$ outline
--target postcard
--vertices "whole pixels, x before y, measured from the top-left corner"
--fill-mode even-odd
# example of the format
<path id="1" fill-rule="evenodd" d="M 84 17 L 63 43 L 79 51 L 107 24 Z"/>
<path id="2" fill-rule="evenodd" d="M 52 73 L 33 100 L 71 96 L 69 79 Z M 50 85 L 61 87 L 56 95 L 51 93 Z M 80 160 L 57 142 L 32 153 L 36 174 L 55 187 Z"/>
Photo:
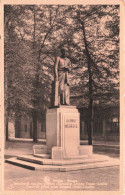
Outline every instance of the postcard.
<path id="1" fill-rule="evenodd" d="M 36 0 L 17 0 L 1 0 L 0 5 L 1 26 L 0 33 L 0 59 L 1 63 L 0 70 L 0 169 L 0 191 L 2 195 L 27 194 L 35 195 L 38 194 L 57 194 L 90 195 L 97 194 L 101 195 L 105 194 L 122 195 L 125 193 L 125 154 L 124 156 L 125 146 L 124 142 L 125 136 L 124 130 L 125 124 L 124 120 L 125 112 L 125 80 L 124 76 L 125 70 L 124 48 L 125 40 L 125 1 L 121 0 L 94 0 L 74 1 Z"/>

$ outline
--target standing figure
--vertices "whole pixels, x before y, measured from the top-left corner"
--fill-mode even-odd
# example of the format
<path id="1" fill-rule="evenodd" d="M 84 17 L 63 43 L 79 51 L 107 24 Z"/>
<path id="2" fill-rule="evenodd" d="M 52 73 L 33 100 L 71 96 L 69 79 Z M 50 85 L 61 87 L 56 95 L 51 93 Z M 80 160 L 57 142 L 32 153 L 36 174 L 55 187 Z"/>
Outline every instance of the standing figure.
<path id="1" fill-rule="evenodd" d="M 55 70 L 55 77 L 54 75 L 55 81 L 55 93 L 54 102 L 54 106 L 57 106 L 61 104 L 62 105 L 70 105 L 70 93 L 69 84 L 70 86 L 69 81 L 69 74 L 68 76 L 71 67 L 71 63 L 69 59 L 66 57 L 66 53 L 64 48 L 61 49 L 61 54 L 60 58 L 59 55 L 56 60 L 55 67 L 54 66 Z"/>

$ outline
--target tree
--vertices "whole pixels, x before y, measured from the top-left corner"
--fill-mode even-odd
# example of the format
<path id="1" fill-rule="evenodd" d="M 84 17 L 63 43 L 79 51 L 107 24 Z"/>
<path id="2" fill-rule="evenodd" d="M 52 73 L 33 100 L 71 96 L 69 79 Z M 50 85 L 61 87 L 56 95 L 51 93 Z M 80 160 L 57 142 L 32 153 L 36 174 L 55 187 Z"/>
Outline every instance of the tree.
<path id="1" fill-rule="evenodd" d="M 18 97 L 17 101 L 23 111 L 29 114 L 33 117 L 33 127 L 34 131 L 33 135 L 33 140 L 37 142 L 37 121 L 38 115 L 43 113 L 48 103 L 48 97 L 50 93 L 50 85 L 52 76 L 49 72 L 51 71 L 51 66 L 54 60 L 53 53 L 52 54 L 48 51 L 53 47 L 51 43 L 54 39 L 51 35 L 54 30 L 56 22 L 56 18 L 58 13 L 58 6 L 53 7 L 51 6 L 37 6 L 35 5 L 31 6 L 11 6 L 4 9 L 9 10 L 9 14 L 5 10 L 6 16 L 13 26 L 13 33 L 11 30 L 10 36 L 13 36 L 16 41 L 14 42 L 18 43 L 24 60 L 22 68 L 23 74 L 22 76 L 21 70 L 18 65 L 18 72 L 14 63 L 13 64 L 14 70 L 13 68 L 13 73 L 18 75 L 18 80 L 14 77 L 11 79 L 18 90 L 24 88 L 23 93 L 17 93 L 16 97 Z M 20 55 L 20 51 L 14 46 L 13 50 L 17 56 Z M 16 14 L 16 12 L 19 13 L 18 17 L 19 21 L 16 19 L 15 23 L 13 23 L 14 14 Z M 11 85 L 10 90 L 11 88 L 11 96 L 14 92 Z M 9 45 L 9 49 L 8 54 L 10 57 L 10 51 L 11 45 Z M 12 55 L 9 59 L 14 60 Z M 21 58 L 18 64 L 23 60 Z M 8 66 L 7 66 L 8 72 L 10 71 Z M 8 41 L 6 38 L 6 42 L 8 45 Z M 10 63 L 7 60 L 7 65 Z M 21 83 L 24 83 L 22 88 Z M 20 9 L 24 11 L 22 13 Z M 14 109 L 14 105 L 10 105 L 13 107 Z M 8 56 L 6 54 L 5 58 Z M 10 10 L 11 7 L 11 12 Z M 44 89 L 44 94 L 43 92 Z"/>
<path id="2" fill-rule="evenodd" d="M 89 113 L 88 115 L 89 121 L 88 142 L 91 146 L 92 142 L 93 122 L 93 106 L 94 94 L 106 92 L 106 94 L 109 92 L 117 92 L 118 83 L 117 80 L 119 76 L 118 65 L 118 61 L 119 59 L 117 54 L 119 46 L 118 43 L 119 39 L 118 35 L 118 31 L 111 32 L 116 24 L 118 30 L 119 19 L 118 14 L 118 6 L 87 6 L 85 7 L 79 6 L 74 8 L 76 15 L 74 16 L 75 22 L 75 27 L 78 33 L 76 33 L 77 39 L 76 41 L 74 37 L 74 42 L 77 43 L 77 48 L 84 54 L 82 54 L 84 61 L 81 65 L 87 68 L 83 72 L 82 79 L 79 79 L 81 83 L 79 86 L 83 86 L 88 88 L 88 94 L 89 102 L 88 109 Z M 103 20 L 103 30 L 101 23 Z M 104 34 L 104 29 L 108 31 Z M 84 83 L 82 82 L 84 76 Z M 113 24 L 110 27 L 109 24 Z M 110 42 L 111 50 L 109 44 Z M 87 80 L 86 75 L 88 78 Z"/>
<path id="3" fill-rule="evenodd" d="M 46 97 L 48 90 L 50 82 L 46 82 L 49 80 L 52 81 L 49 78 L 49 74 L 46 74 L 45 68 L 45 64 L 47 64 L 47 68 L 49 71 L 48 66 L 48 59 L 50 63 L 49 55 L 48 57 L 47 55 L 48 51 L 47 46 L 48 48 L 48 41 L 49 43 L 49 48 L 51 45 L 51 39 L 50 35 L 52 34 L 54 28 L 55 22 L 55 20 L 57 16 L 57 8 L 53 9 L 54 15 L 52 12 L 51 6 L 40 6 L 40 7 L 33 5 L 35 6 L 29 6 L 29 8 L 33 15 L 33 31 L 32 44 L 33 42 L 32 51 L 32 60 L 34 63 L 33 65 L 35 70 L 34 75 L 33 85 L 32 92 L 33 96 L 32 97 L 32 103 L 33 107 L 32 111 L 33 123 L 33 139 L 35 143 L 37 140 L 37 130 L 36 132 L 37 127 L 37 123 L 38 113 L 42 112 L 41 111 L 41 110 L 45 110 L 45 107 L 42 108 L 42 106 L 47 104 Z M 43 95 L 42 93 L 43 88 L 44 89 L 44 93 Z M 42 97 L 41 99 L 41 93 Z"/>
<path id="4" fill-rule="evenodd" d="M 16 33 L 16 28 L 18 23 L 19 25 L 19 19 L 23 13 L 23 9 L 18 10 L 17 7 L 14 7 L 10 5 L 5 5 L 4 25 L 5 29 L 5 38 L 4 45 L 5 49 L 4 56 L 5 67 L 4 65 L 5 81 L 5 116 L 6 136 L 6 140 L 8 140 L 8 121 L 10 117 L 12 118 L 17 107 L 17 103 L 19 106 L 19 100 L 20 94 L 19 96 L 19 91 L 16 87 L 20 83 L 18 83 L 20 76 L 18 73 L 21 68 L 24 59 L 20 56 L 19 52 L 17 52 L 19 48 L 19 42 L 18 37 Z M 20 110 L 18 110 L 18 115 L 20 112 Z M 16 118 L 18 116 L 16 115 L 15 115 Z M 19 66 L 16 65 L 18 64 Z"/>

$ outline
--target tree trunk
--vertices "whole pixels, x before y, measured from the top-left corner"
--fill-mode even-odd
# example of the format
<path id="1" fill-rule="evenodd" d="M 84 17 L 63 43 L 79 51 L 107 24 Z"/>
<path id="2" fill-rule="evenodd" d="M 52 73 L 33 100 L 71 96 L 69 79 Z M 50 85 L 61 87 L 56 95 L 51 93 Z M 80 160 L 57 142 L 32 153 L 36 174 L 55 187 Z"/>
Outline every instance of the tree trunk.
<path id="1" fill-rule="evenodd" d="M 89 105 L 89 123 L 88 136 L 88 145 L 92 145 L 93 131 L 93 100 L 90 100 Z"/>
<path id="2" fill-rule="evenodd" d="M 87 48 L 88 58 L 88 67 L 89 81 L 89 108 L 88 106 L 89 112 L 89 123 L 88 138 L 88 144 L 91 145 L 92 145 L 92 141 L 93 131 L 93 96 L 92 81 L 92 74 L 91 65 L 91 61 L 88 49 Z"/>
<path id="3" fill-rule="evenodd" d="M 89 82 L 88 80 L 89 86 L 89 107 L 88 105 L 89 121 L 88 119 L 89 123 L 88 138 L 88 144 L 91 145 L 92 145 L 92 141 L 93 129 L 93 97 L 92 95 L 93 93 L 92 82 L 93 84 L 92 79 L 92 62 L 90 54 L 88 49 L 88 45 L 86 37 L 84 22 L 82 20 L 81 22 L 83 34 L 83 38 L 85 47 L 85 51 L 87 59 L 88 69 L 88 76 Z"/>
<path id="4" fill-rule="evenodd" d="M 33 142 L 37 142 L 37 116 L 35 112 L 34 112 L 32 116 L 33 122 Z"/>
<path id="5" fill-rule="evenodd" d="M 37 86 L 38 82 L 37 77 L 38 72 L 37 74 L 37 69 L 36 67 L 35 79 L 34 84 L 33 88 L 34 86 L 34 90 L 33 92 L 34 96 L 33 107 L 34 107 L 32 115 L 33 123 L 33 142 L 37 142 L 37 114 L 36 110 L 37 104 L 37 100 L 36 93 L 38 85 Z M 35 48 L 36 44 L 36 38 L 35 40 L 36 36 L 36 14 L 35 7 L 34 5 L 33 14 L 34 21 L 33 28 L 33 53 L 34 59 L 36 54 Z"/>
<path id="6" fill-rule="evenodd" d="M 6 135 L 6 140 L 7 142 L 9 138 L 8 135 L 8 119 L 6 119 L 5 127 Z"/>

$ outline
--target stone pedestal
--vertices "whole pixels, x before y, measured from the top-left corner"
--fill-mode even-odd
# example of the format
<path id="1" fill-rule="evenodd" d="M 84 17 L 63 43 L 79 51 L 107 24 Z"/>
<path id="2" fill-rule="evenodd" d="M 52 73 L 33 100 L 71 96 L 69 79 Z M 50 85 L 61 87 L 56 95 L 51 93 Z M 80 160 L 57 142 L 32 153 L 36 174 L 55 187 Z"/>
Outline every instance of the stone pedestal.
<path id="1" fill-rule="evenodd" d="M 80 118 L 79 113 L 75 106 L 61 106 L 57 108 L 48 109 L 47 111 L 46 118 L 46 143 L 48 152 L 51 154 L 52 159 L 59 159 L 70 158 L 78 156 L 84 153 L 82 149 L 84 147 L 80 147 Z"/>

